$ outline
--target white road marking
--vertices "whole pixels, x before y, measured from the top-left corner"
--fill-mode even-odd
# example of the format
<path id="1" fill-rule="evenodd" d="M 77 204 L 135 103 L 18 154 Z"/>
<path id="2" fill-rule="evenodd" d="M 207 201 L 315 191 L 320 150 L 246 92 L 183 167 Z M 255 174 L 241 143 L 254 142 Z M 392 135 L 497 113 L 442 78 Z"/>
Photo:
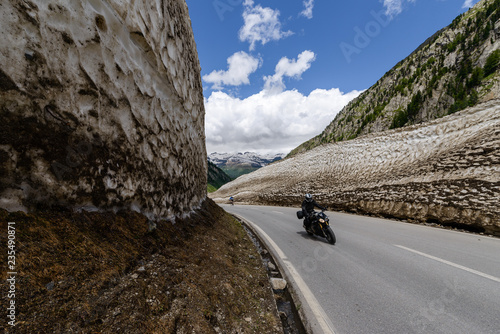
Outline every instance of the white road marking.
<path id="1" fill-rule="evenodd" d="M 284 265 L 285 265 L 305 299 L 317 320 L 321 328 L 325 334 L 335 334 L 333 325 L 323 309 L 315 297 L 293 265 L 287 258 L 283 251 L 278 246 L 259 226 L 247 219 L 243 219 L 252 225 L 254 229 L 258 231 L 260 235 L 266 239 L 268 244 L 272 247 L 281 259 Z"/>
<path id="2" fill-rule="evenodd" d="M 487 274 L 481 272 L 461 265 L 442 259 L 428 254 L 399 245 L 393 245 L 397 247 L 414 253 L 428 258 L 437 261 L 454 267 L 480 276 L 500 283 L 500 278 Z"/>

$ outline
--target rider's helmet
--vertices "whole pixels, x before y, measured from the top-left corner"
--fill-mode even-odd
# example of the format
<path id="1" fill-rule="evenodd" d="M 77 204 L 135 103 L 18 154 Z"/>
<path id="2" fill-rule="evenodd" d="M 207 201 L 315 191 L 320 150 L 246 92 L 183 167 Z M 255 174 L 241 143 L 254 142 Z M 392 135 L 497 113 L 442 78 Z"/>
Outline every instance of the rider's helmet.
<path id="1" fill-rule="evenodd" d="M 313 199 L 311 193 L 310 195 L 309 193 L 305 195 L 305 200 L 308 202 L 312 202 Z"/>

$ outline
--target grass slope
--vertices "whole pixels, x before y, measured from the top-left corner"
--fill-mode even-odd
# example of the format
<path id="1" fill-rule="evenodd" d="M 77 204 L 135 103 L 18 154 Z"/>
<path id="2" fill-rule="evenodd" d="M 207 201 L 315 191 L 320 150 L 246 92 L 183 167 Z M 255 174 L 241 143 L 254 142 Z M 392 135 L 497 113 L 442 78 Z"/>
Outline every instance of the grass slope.
<path id="1" fill-rule="evenodd" d="M 256 249 L 240 224 L 208 198 L 202 208 L 188 218 L 176 220 L 175 224 L 165 221 L 156 222 L 156 228 L 141 214 L 134 212 L 105 213 L 89 212 L 48 212 L 29 214 L 0 210 L 1 245 L 7 245 L 7 222 L 15 222 L 17 283 L 16 287 L 17 325 L 14 329 L 5 327 L 6 332 L 27 333 L 61 333 L 74 332 L 97 333 L 215 333 L 217 328 L 224 333 L 282 333 L 267 275 Z M 3 247 L 1 289 L 6 292 L 6 251 Z M 7 294 L 2 294 L 3 302 L 7 302 Z"/>

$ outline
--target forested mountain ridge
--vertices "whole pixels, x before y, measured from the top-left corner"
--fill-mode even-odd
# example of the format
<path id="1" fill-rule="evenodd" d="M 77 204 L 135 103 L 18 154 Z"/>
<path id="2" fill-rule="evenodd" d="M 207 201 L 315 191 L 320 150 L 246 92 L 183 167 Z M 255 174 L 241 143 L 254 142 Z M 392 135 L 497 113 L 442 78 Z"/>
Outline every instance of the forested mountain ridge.
<path id="1" fill-rule="evenodd" d="M 367 134 L 424 122 L 445 116 L 476 104 L 500 97 L 499 65 L 500 61 L 500 0 L 482 0 L 467 12 L 459 16 L 447 27 L 439 31 L 424 42 L 415 51 L 385 74 L 379 81 L 343 108 L 321 134 L 309 140 L 290 152 L 289 156 L 311 149 L 321 144 L 349 140 Z"/>
<path id="2" fill-rule="evenodd" d="M 212 162 L 208 161 L 208 173 L 207 171 L 208 179 L 208 186 L 207 190 L 210 192 L 214 191 L 221 187 L 223 185 L 231 181 L 233 179 L 232 178 L 214 164 Z"/>

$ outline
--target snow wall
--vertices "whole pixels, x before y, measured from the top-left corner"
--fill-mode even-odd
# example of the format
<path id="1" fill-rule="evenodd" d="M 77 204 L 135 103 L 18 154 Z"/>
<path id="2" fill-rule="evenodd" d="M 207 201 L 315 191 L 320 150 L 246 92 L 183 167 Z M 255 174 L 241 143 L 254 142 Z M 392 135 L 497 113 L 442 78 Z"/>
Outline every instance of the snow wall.
<path id="1" fill-rule="evenodd" d="M 93 0 L 73 1 L 38 0 L 23 1 L 5 0 L 0 3 L 0 132 L 0 207 L 11 211 L 41 209 L 50 207 L 95 209 L 130 208 L 155 218 L 168 217 L 185 214 L 198 207 L 206 197 L 206 177 L 207 161 L 204 130 L 204 111 L 199 62 L 187 6 L 184 0 L 154 1 Z"/>
<path id="2" fill-rule="evenodd" d="M 394 130 L 366 135 L 353 140 L 324 145 L 262 168 L 226 184 L 210 196 L 220 203 L 227 202 L 228 196 L 234 196 L 236 203 L 249 203 L 300 206 L 306 192 L 313 194 L 317 202 L 334 210 L 341 210 L 385 217 L 392 217 L 431 224 L 437 223 L 484 232 L 500 236 L 500 100 L 492 100 L 475 107 L 429 122 Z"/>

